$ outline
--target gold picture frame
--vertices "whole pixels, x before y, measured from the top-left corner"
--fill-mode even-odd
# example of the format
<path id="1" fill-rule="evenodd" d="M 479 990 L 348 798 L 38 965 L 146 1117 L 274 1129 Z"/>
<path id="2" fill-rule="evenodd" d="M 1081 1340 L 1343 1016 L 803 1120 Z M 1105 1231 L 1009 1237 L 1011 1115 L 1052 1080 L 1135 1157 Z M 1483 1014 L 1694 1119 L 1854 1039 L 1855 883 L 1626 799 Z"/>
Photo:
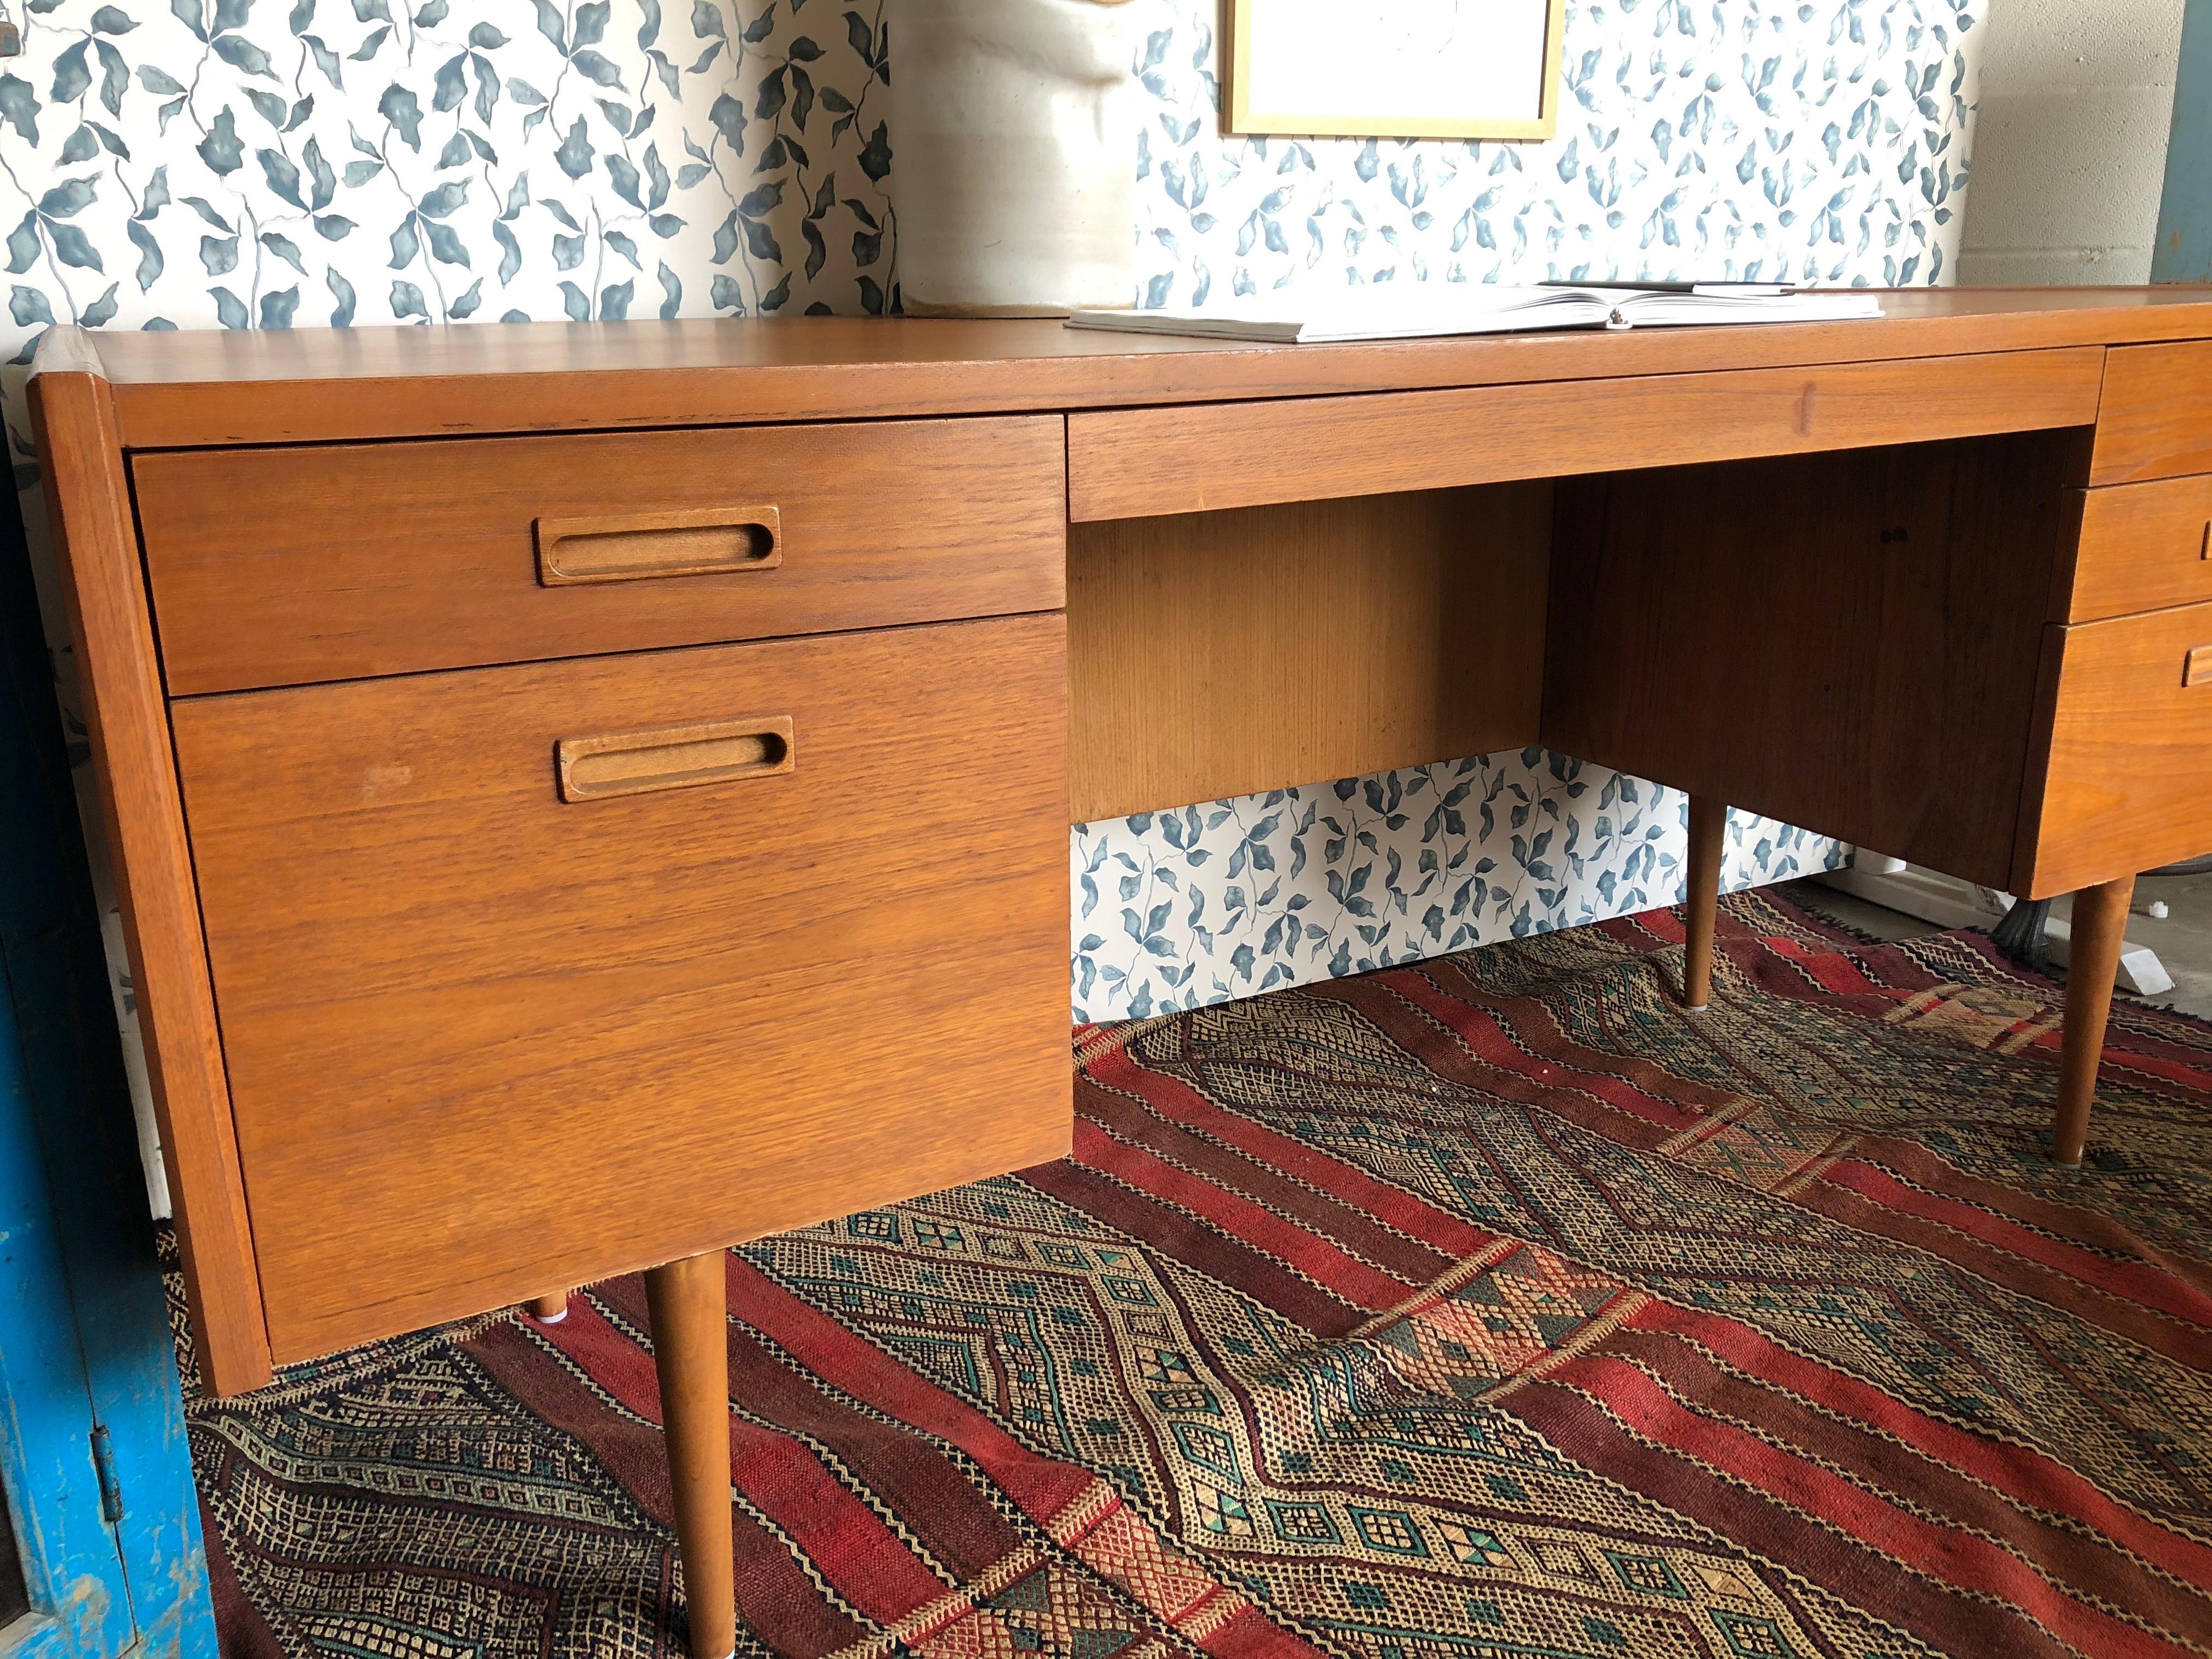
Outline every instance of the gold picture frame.
<path id="1" fill-rule="evenodd" d="M 1383 99 L 1376 109 L 1269 108 L 1255 101 L 1255 13 L 1277 9 L 1285 0 L 1224 0 L 1230 52 L 1226 129 L 1234 135 L 1254 136 L 1480 138 L 1519 141 L 1547 140 L 1556 133 L 1561 91 L 1565 0 L 1516 0 L 1542 19 L 1540 47 L 1522 70 L 1538 77 L 1534 114 L 1481 112 L 1451 117 L 1391 112 Z M 1381 0 L 1400 15 L 1424 0 Z M 1429 4 L 1456 8 L 1470 0 L 1426 0 Z"/>

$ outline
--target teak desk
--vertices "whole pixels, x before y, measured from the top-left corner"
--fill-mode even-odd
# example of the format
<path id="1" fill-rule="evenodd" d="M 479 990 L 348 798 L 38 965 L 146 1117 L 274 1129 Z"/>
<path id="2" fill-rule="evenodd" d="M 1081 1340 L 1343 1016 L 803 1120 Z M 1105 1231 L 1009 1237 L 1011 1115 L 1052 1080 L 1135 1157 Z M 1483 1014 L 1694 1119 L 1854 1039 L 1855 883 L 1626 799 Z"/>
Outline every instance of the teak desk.
<path id="1" fill-rule="evenodd" d="M 1689 1002 L 1703 1003 L 1726 801 L 2030 897 L 2079 890 L 2054 1158 L 2079 1160 L 2132 873 L 2212 846 L 2212 301 L 2204 290 L 1895 294 L 1883 321 L 1284 349 L 1073 333 L 1049 323 L 806 320 L 263 333 L 47 335 L 32 385 L 206 1377 L 218 1393 L 256 1387 L 281 1363 L 647 1267 L 698 1652 L 732 1645 L 722 1249 L 741 1239 L 1054 1158 L 1069 1146 L 1067 823 L 1535 743 L 1686 788 L 1693 796 Z"/>

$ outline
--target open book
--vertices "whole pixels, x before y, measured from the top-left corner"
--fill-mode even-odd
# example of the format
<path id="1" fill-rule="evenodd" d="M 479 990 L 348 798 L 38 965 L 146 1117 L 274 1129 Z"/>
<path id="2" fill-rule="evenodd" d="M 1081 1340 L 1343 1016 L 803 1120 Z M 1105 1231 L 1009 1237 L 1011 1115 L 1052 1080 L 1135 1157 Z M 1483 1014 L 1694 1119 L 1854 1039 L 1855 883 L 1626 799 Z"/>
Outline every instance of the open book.
<path id="1" fill-rule="evenodd" d="M 1424 282 L 1303 291 L 1264 298 L 1243 297 L 1216 308 L 1079 309 L 1066 319 L 1070 327 L 1195 336 L 1262 343 L 1344 342 L 1554 329 L 1816 321 L 1881 317 L 1879 300 L 1866 290 L 1776 291 L 1772 286 L 1708 284 L 1666 289 L 1624 287 L 1517 286 Z"/>

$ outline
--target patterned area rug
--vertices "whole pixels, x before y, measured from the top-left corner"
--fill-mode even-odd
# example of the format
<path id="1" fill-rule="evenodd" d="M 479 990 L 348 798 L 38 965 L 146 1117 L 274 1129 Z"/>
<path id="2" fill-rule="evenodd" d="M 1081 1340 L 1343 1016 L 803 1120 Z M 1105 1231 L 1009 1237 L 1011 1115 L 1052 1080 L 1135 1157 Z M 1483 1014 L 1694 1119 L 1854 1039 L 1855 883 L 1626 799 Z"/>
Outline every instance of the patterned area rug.
<path id="1" fill-rule="evenodd" d="M 1361 1658 L 2206 1655 L 2212 1631 L 2212 1026 L 2129 1006 L 2117 1010 L 2087 1170 L 2061 1173 L 2039 1154 L 2056 1084 L 2056 995 L 1966 934 L 1869 945 L 1766 897 L 1730 901 L 1713 1011 L 1679 1012 L 1680 924 L 1666 912 L 1139 1024 L 1080 1030 L 1078 1158 L 762 1242 L 728 1259 L 741 1652 L 972 1659 L 1340 1656 Z M 225 1640 L 232 1655 L 678 1655 L 686 1650 L 641 1285 L 594 1286 L 560 1326 L 493 1316 L 290 1370 L 256 1396 L 190 1411 Z"/>

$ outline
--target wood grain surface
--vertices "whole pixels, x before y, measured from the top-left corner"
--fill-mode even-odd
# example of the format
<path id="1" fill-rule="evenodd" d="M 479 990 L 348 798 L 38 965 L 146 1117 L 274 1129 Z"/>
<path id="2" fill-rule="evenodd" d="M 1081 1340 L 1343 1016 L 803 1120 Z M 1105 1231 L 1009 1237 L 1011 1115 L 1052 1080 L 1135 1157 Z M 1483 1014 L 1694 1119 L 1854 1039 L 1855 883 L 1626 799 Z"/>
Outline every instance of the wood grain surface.
<path id="1" fill-rule="evenodd" d="M 1553 484 L 1547 481 L 1465 490 L 1415 493 L 1073 526 L 1070 541 L 1071 809 L 1079 823 L 1519 746 L 1535 741 L 1539 718 Z"/>
<path id="2" fill-rule="evenodd" d="M 726 1253 L 717 1250 L 653 1267 L 645 1276 L 649 1322 L 685 1592 L 690 1653 L 696 1659 L 733 1659 L 738 1629 L 734 1593 L 727 1272 Z"/>
<path id="3" fill-rule="evenodd" d="M 1064 598 L 1063 440 L 1057 416 L 977 420 L 767 428 L 167 453 L 133 458 L 132 468 L 164 661 L 173 695 L 1059 608 Z M 778 509 L 781 560 L 735 572 L 548 586 L 539 579 L 537 521 L 772 506 Z"/>
<path id="4" fill-rule="evenodd" d="M 2052 620 L 2081 622 L 2212 599 L 2212 475 L 2191 477 L 2072 492 L 2070 507 L 2078 518 L 2077 554 L 2070 562 L 2062 561 L 2060 589 L 2054 596 Z"/>
<path id="5" fill-rule="evenodd" d="M 2099 485 L 2212 472 L 2212 340 L 2185 343 L 2118 348 L 2109 354 L 2091 480 Z"/>
<path id="6" fill-rule="evenodd" d="M 1692 793 L 1687 802 L 1687 846 L 1685 861 L 1683 1006 L 1692 1013 L 1709 1010 L 1717 915 L 1729 820 L 1729 804 L 1708 795 Z"/>
<path id="7" fill-rule="evenodd" d="M 2008 881 L 2065 485 L 2087 465 L 2081 435 L 2063 431 L 1565 481 L 1560 489 L 1542 739 L 1546 746 L 1996 887 Z"/>
<path id="8" fill-rule="evenodd" d="M 2060 1070 L 2060 1088 L 2046 1152 L 2053 1161 L 2069 1167 L 2080 1164 L 2084 1156 L 2112 998 L 2125 937 L 2135 877 L 2125 874 L 2075 893 L 2071 910 Z"/>
<path id="9" fill-rule="evenodd" d="M 174 707 L 179 753 L 274 1352 L 287 1361 L 1062 1155 L 1070 1139 L 1064 623 L 1056 614 L 198 698 Z M 569 736 L 769 712 L 791 719 L 797 763 L 789 772 L 643 795 L 563 803 L 555 788 L 555 745 Z"/>
<path id="10" fill-rule="evenodd" d="M 259 1386 L 272 1376 L 258 1273 L 167 721 L 138 568 L 128 490 L 106 384 L 88 372 L 46 372 L 33 378 L 29 401 L 64 584 L 110 865 L 115 878 L 156 1119 L 173 1193 L 184 1270 L 196 1317 L 203 1379 L 222 1395 Z"/>
<path id="11" fill-rule="evenodd" d="M 1613 380 L 1073 414 L 1068 418 L 1069 518 L 1082 521 L 1753 457 L 1823 452 L 1967 435 L 2085 425 L 2095 419 L 2103 354 L 2091 348 L 1834 367 L 1680 374 Z"/>
<path id="12" fill-rule="evenodd" d="M 710 319 L 582 325 L 549 323 L 484 327 L 191 331 L 170 336 L 103 335 L 127 447 L 138 448 L 1105 407 L 1820 364 L 2212 336 L 2212 290 L 2170 287 L 2142 289 L 1917 289 L 1882 294 L 1885 318 L 1820 324 L 1590 331 L 1334 345 L 1272 346 L 1079 331 L 1048 321 L 838 319 Z"/>
<path id="13" fill-rule="evenodd" d="M 2192 650 L 2212 644 L 2212 602 L 2051 629 L 2056 690 L 2049 717 L 2048 766 L 2023 839 L 2021 871 L 2011 890 L 2033 898 L 2073 891 L 2212 850 L 2212 816 L 2205 811 L 2212 762 L 2212 682 L 2185 685 L 2185 665 Z"/>

